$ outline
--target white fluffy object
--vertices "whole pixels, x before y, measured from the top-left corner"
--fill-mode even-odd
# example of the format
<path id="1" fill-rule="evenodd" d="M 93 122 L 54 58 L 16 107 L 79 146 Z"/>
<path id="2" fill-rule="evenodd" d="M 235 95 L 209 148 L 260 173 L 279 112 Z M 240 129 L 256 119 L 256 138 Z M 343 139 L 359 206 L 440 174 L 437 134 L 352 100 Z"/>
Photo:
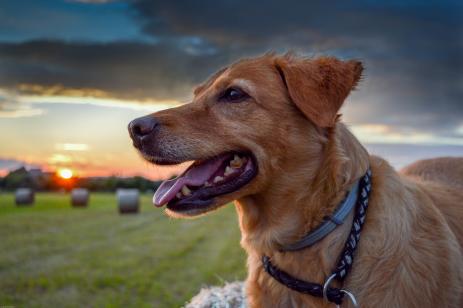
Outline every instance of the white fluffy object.
<path id="1" fill-rule="evenodd" d="M 199 293 L 190 300 L 190 302 L 185 305 L 185 308 L 247 308 L 244 289 L 244 282 L 238 282 L 227 283 L 222 287 L 210 287 L 202 288 Z"/>

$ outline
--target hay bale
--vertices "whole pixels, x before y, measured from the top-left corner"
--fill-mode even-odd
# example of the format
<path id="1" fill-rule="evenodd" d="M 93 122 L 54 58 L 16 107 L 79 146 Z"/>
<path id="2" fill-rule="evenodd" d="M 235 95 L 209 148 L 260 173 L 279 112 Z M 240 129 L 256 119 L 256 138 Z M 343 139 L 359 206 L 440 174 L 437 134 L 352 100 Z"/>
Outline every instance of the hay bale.
<path id="1" fill-rule="evenodd" d="M 219 308 L 243 308 L 247 307 L 244 289 L 244 283 L 237 281 L 238 282 L 227 283 L 222 287 L 209 287 L 201 289 L 199 293 L 190 300 L 190 302 L 185 305 L 185 308 L 206 308 L 210 307 Z"/>
<path id="2" fill-rule="evenodd" d="M 138 189 L 118 189 L 116 193 L 117 196 L 119 213 L 123 214 L 128 213 L 138 213 L 139 209 L 139 193 Z"/>
<path id="3" fill-rule="evenodd" d="M 71 191 L 71 203 L 73 207 L 85 207 L 88 205 L 89 199 L 89 193 L 88 189 L 80 188 L 76 188 Z"/>
<path id="4" fill-rule="evenodd" d="M 31 205 L 34 203 L 35 199 L 34 191 L 32 189 L 28 188 L 18 188 L 16 191 L 15 195 L 15 199 L 16 205 Z"/>

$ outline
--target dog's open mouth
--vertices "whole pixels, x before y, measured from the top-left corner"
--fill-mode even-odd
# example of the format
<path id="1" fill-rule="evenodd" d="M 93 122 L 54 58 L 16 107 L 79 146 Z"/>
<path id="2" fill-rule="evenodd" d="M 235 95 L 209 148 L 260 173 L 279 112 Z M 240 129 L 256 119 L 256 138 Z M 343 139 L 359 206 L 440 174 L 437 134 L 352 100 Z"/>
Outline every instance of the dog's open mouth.
<path id="1" fill-rule="evenodd" d="M 175 179 L 164 181 L 157 190 L 153 198 L 154 205 L 160 207 L 166 205 L 169 210 L 177 212 L 185 212 L 195 210 L 206 210 L 213 202 L 214 197 L 235 192 L 248 183 L 253 179 L 257 172 L 257 168 L 252 155 L 240 153 L 228 153 L 203 161 L 198 161 L 194 163 L 182 174 Z"/>

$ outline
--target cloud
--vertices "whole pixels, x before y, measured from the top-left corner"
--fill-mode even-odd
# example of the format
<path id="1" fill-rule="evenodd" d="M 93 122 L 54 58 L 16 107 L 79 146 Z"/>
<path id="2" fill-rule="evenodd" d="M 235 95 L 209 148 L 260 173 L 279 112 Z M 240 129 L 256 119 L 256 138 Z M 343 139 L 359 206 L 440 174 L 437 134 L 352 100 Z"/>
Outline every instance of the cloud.
<path id="1" fill-rule="evenodd" d="M 138 110 L 145 112 L 153 112 L 177 106 L 181 104 L 178 100 L 159 100 L 145 99 L 141 100 L 119 99 L 106 92 L 95 89 L 84 89 L 64 88 L 59 85 L 49 87 L 39 85 L 21 84 L 17 87 L 18 91 L 14 91 L 0 88 L 0 118 L 16 118 L 38 116 L 48 113 L 46 105 L 57 104 L 92 105 L 97 106 Z"/>
<path id="2" fill-rule="evenodd" d="M 75 151 L 79 152 L 83 151 L 87 151 L 89 150 L 89 146 L 87 144 L 77 143 L 58 143 L 60 144 L 55 144 L 55 148 L 56 150 L 69 151 Z"/>
<path id="3" fill-rule="evenodd" d="M 385 159 L 397 169 L 401 168 L 419 159 L 426 159 L 445 156 L 454 156 L 459 157 L 463 156 L 463 146 L 447 145 L 437 145 L 410 144 L 402 143 L 398 144 L 390 143 L 369 143 L 364 144 L 370 154 L 379 156 Z"/>
<path id="4" fill-rule="evenodd" d="M 8 118 L 29 117 L 36 116 L 44 114 L 44 110 L 34 107 L 30 104 L 26 103 L 22 103 L 20 98 L 12 93 L 11 92 L 0 89 L 0 118 Z"/>
<path id="5" fill-rule="evenodd" d="M 114 2 L 121 1 L 119 0 L 68 0 L 68 2 L 75 2 L 89 4 L 104 4 Z"/>
<path id="6" fill-rule="evenodd" d="M 454 36 L 462 30 L 453 27 L 461 24 L 461 11 L 462 5 L 455 1 L 412 2 L 408 1 L 356 1 L 352 2 L 332 1 L 328 4 L 324 1 L 306 1 L 290 0 L 283 2 L 275 0 L 266 1 L 265 5 L 257 1 L 216 1 L 212 0 L 190 1 L 163 1 L 140 0 L 131 2 L 136 17 L 144 32 L 155 37 L 166 36 L 195 36 L 220 44 L 260 45 L 282 40 L 300 46 L 309 43 L 314 43 L 318 46 L 340 47 L 369 45 L 380 42 L 392 43 L 406 40 L 427 44 L 422 38 L 431 36 L 443 42 L 449 36 Z M 415 36 L 419 31 L 423 31 L 421 36 Z M 442 37 L 437 34 L 447 33 Z"/>
<path id="7" fill-rule="evenodd" d="M 367 76 L 352 100 L 362 101 L 345 114 L 350 121 L 368 123 L 374 118 L 387 125 L 403 125 L 407 123 L 424 129 L 441 127 L 444 132 L 461 123 L 463 113 L 463 5 L 455 1 L 435 1 L 427 2 L 405 1 L 357 1 L 353 2 L 337 1 L 304 1 L 290 0 L 283 2 L 274 0 L 266 1 L 264 6 L 261 2 L 225 1 L 158 1 L 141 0 L 132 2 L 132 7 L 145 34 L 155 37 L 197 37 L 221 51 L 232 48 L 241 50 L 242 54 L 251 54 L 269 49 L 282 49 L 293 48 L 307 54 L 331 54 L 346 58 L 358 58 L 365 62 Z M 378 119 L 378 114 L 386 115 Z"/>
<path id="8" fill-rule="evenodd" d="M 305 54 L 329 54 L 344 58 L 359 58 L 365 63 L 366 71 L 364 80 L 343 109 L 344 118 L 349 124 L 366 125 L 374 123 L 388 127 L 398 127 L 401 133 L 416 130 L 424 134 L 446 138 L 461 138 L 458 128 L 462 127 L 463 109 L 463 6 L 457 1 L 433 1 L 429 2 L 405 1 L 379 1 L 333 2 L 288 0 L 284 3 L 274 0 L 265 2 L 223 1 L 160 1 L 138 0 L 128 2 L 131 16 L 144 35 L 150 36 L 151 41 L 115 41 L 107 43 L 52 40 L 39 40 L 16 43 L 0 43 L 0 87 L 18 89 L 24 93 L 38 95 L 97 98 L 102 99 L 114 98 L 133 101 L 188 101 L 193 86 L 224 65 L 243 56 L 254 55 L 272 49 L 277 51 L 295 49 Z"/>
<path id="9" fill-rule="evenodd" d="M 364 143 L 377 143 L 400 144 L 413 144 L 436 145 L 450 145 L 461 146 L 463 152 L 463 139 L 459 136 L 443 136 L 429 132 L 424 132 L 421 130 L 398 126 L 389 126 L 381 124 L 363 124 L 361 125 L 352 125 L 350 128 L 353 133 Z"/>
<path id="10" fill-rule="evenodd" d="M 22 84 L 40 85 L 44 88 L 54 87 L 59 88 L 94 89 L 101 93 L 108 92 L 120 98 L 169 100 L 176 99 L 184 100 L 191 92 L 193 85 L 200 81 L 228 60 L 226 55 L 217 55 L 192 53 L 188 48 L 194 45 L 186 43 L 182 45 L 174 44 L 168 42 L 159 44 L 128 42 L 96 43 L 76 43 L 60 41 L 31 41 L 22 43 L 0 43 L 0 86 L 12 88 Z"/>

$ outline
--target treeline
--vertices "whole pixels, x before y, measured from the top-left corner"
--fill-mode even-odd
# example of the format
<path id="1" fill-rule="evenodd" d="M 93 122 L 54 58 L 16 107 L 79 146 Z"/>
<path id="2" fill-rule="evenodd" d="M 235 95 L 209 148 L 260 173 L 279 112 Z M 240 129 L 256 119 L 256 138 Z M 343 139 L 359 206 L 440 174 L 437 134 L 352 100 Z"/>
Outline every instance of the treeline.
<path id="1" fill-rule="evenodd" d="M 142 191 L 152 190 L 156 190 L 159 186 L 161 182 L 159 181 L 152 181 L 143 177 L 139 176 L 123 178 L 112 176 L 111 177 L 89 178 L 84 178 L 76 179 L 76 186 L 84 188 L 87 188 L 92 191 L 114 191 L 120 188 L 136 188 Z"/>
<path id="2" fill-rule="evenodd" d="M 46 191 L 69 190 L 76 187 L 86 188 L 92 191 L 114 191 L 120 188 L 136 188 L 143 192 L 150 190 L 156 190 L 161 181 L 153 181 L 140 176 L 130 177 L 118 177 L 114 176 L 106 177 L 73 178 L 65 180 L 59 177 L 54 173 L 43 172 L 38 169 L 28 170 L 22 167 L 16 170 L 12 171 L 6 176 L 0 179 L 0 190 L 12 191 L 24 187 L 31 188 L 37 191 Z"/>

